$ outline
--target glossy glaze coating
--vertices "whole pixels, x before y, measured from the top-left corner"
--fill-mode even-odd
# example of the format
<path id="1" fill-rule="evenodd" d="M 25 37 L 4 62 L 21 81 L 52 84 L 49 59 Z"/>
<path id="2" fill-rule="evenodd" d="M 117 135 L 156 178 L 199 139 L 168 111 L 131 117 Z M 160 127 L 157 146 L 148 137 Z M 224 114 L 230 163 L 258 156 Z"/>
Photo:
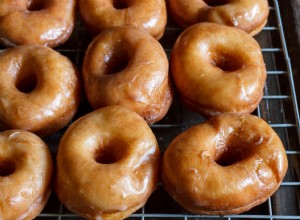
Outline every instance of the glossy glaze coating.
<path id="1" fill-rule="evenodd" d="M 160 155 L 156 139 L 148 125 L 140 116 L 124 107 L 118 106 L 109 106 L 95 111 L 84 116 L 74 123 L 66 132 L 60 142 L 57 157 L 57 170 L 56 191 L 61 201 L 71 210 L 86 218 L 93 219 L 122 219 L 127 217 L 145 204 L 147 199 L 154 190 L 157 184 Z"/>
<path id="2" fill-rule="evenodd" d="M 185 28 L 197 23 L 202 22 L 210 22 L 235 27 L 242 29 L 248 33 L 252 36 L 260 32 L 265 25 L 269 14 L 268 0 L 198 0 L 168 0 L 168 7 L 171 15 L 174 20 L 180 27 Z"/>
<path id="3" fill-rule="evenodd" d="M 192 26 L 184 31 L 178 39 L 172 51 L 170 64 L 173 77 L 178 91 L 184 103 L 206 116 L 214 115 L 227 112 L 236 113 L 250 113 L 255 110 L 261 100 L 266 79 L 266 69 L 265 65 L 259 44 L 250 36 L 243 31 L 238 29 L 217 24 L 209 23 L 201 23 Z"/>
<path id="4" fill-rule="evenodd" d="M 39 137 L 29 132 L 18 130 L 11 130 L 0 133 L 0 219 L 19 219 L 30 220 L 35 218 L 43 209 L 48 199 L 52 188 L 51 184 L 52 174 L 52 158 L 47 146 Z"/>
<path id="5" fill-rule="evenodd" d="M 80 92 L 78 76 L 75 68 L 69 59 L 49 48 L 36 45 L 26 45 L 4 50 L 0 53 L 0 130 L 11 129 L 20 129 L 30 131 L 42 136 L 49 135 L 64 127 L 73 117 L 79 104 Z"/>
<path id="6" fill-rule="evenodd" d="M 280 139 L 273 129 L 263 120 L 255 116 L 249 115 L 225 114 L 213 117 L 207 122 L 195 126 L 185 131 L 173 140 L 164 155 L 162 165 L 162 180 L 165 190 L 171 194 L 174 199 L 186 209 L 194 213 L 214 215 L 221 215 L 236 214 L 247 211 L 253 207 L 266 201 L 277 189 L 285 176 L 287 169 L 287 159 L 285 150 Z"/>
<path id="7" fill-rule="evenodd" d="M 95 35 L 106 29 L 117 26 L 133 26 L 140 29 L 144 30 L 148 32 L 157 39 L 161 38 L 164 32 L 167 21 L 167 16 L 166 5 L 165 0 L 78 0 L 79 10 L 82 17 L 86 24 L 88 29 Z"/>
<path id="8" fill-rule="evenodd" d="M 70 36 L 73 30 L 75 21 L 75 11 L 76 5 L 75 0 L 0 0 L 0 43 L 8 47 L 27 44 L 38 44 L 50 47 L 55 47 L 65 42 Z"/>
<path id="9" fill-rule="evenodd" d="M 150 124 L 156 122 L 163 118 L 167 112 L 172 102 L 172 94 L 168 71 L 168 59 L 161 45 L 150 35 L 138 29 L 131 27 L 117 27 L 105 31 L 95 38 L 88 48 L 84 59 L 83 70 L 83 76 L 86 95 L 90 104 L 95 109 L 110 105 L 122 105 L 134 111 L 144 118 Z"/>

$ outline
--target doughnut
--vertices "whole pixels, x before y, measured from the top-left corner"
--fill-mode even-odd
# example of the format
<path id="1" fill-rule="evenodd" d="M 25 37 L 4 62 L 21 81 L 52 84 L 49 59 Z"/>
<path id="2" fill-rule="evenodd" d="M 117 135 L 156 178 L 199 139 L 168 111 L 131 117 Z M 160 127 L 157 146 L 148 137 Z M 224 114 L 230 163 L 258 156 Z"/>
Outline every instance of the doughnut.
<path id="1" fill-rule="evenodd" d="M 105 106 L 114 105 L 121 105 L 126 107 L 137 113 L 141 116 L 150 124 L 157 122 L 165 116 L 172 102 L 172 91 L 169 78 L 168 69 L 168 59 L 161 45 L 150 35 L 134 27 L 116 27 L 104 31 L 94 39 L 87 49 L 84 59 L 82 72 L 86 96 L 93 109 L 97 109 Z"/>
<path id="2" fill-rule="evenodd" d="M 73 118 L 79 104 L 80 96 L 80 87 L 76 69 L 70 60 L 52 49 L 43 46 L 35 45 L 24 45 L 0 51 L 0 130 L 15 129 L 19 129 L 29 131 L 42 136 L 50 135 L 62 128 Z"/>
<path id="3" fill-rule="evenodd" d="M 65 42 L 70 36 L 73 30 L 75 21 L 75 14 L 76 4 L 74 0 L 13 0 L 1 0 L 0 9 L 0 43 L 7 47 L 28 44 L 37 44 L 53 48 Z"/>
<path id="4" fill-rule="evenodd" d="M 125 107 L 119 106 L 108 106 L 92 112 L 82 117 L 69 127 L 60 142 L 57 155 L 57 177 L 55 183 L 55 188 L 59 198 L 67 208 L 83 217 L 90 219 L 124 219 L 144 205 L 150 195 L 156 187 L 158 176 L 160 158 L 160 154 L 156 139 L 150 128 L 144 120 L 138 115 Z"/>
<path id="5" fill-rule="evenodd" d="M 173 140 L 164 154 L 162 164 L 162 180 L 164 189 L 184 208 L 194 213 L 213 215 L 223 215 L 238 214 L 246 211 L 266 201 L 279 187 L 287 171 L 287 157 L 284 148 L 280 139 L 273 129 L 263 120 L 253 115 L 242 115 L 230 113 L 223 114 L 211 117 L 208 122 L 191 127 Z"/>
<path id="6" fill-rule="evenodd" d="M 159 39 L 161 38 L 164 32 L 166 26 L 167 20 L 167 16 L 166 5 L 165 0 L 95 0 L 78 0 L 79 11 L 85 23 L 87 28 L 92 34 L 96 35 L 106 29 L 118 26 L 133 26 L 137 28 L 141 29 L 151 34 L 154 38 Z"/>
<path id="7" fill-rule="evenodd" d="M 194 24 L 202 22 L 209 22 L 216 23 L 228 26 L 240 28 L 248 33 L 253 36 L 259 33 L 263 28 L 266 25 L 269 13 L 269 9 L 268 0 L 197 0 L 168 0 L 168 9 L 173 20 L 182 28 L 186 28 Z"/>
<path id="8" fill-rule="evenodd" d="M 170 63 L 171 70 L 175 84 L 182 101 L 193 110 L 199 112 L 205 116 L 210 116 L 222 113 L 250 113 L 254 111 L 262 99 L 264 86 L 266 81 L 266 69 L 260 46 L 253 38 L 240 29 L 235 28 L 212 23 L 200 23 L 187 28 L 179 37 L 176 42 L 172 51 Z"/>
<path id="9" fill-rule="evenodd" d="M 0 219 L 34 219 L 43 209 L 48 199 L 52 189 L 52 173 L 53 167 L 51 155 L 46 144 L 37 136 L 29 132 L 20 130 L 7 130 L 7 131 L 0 133 Z"/>

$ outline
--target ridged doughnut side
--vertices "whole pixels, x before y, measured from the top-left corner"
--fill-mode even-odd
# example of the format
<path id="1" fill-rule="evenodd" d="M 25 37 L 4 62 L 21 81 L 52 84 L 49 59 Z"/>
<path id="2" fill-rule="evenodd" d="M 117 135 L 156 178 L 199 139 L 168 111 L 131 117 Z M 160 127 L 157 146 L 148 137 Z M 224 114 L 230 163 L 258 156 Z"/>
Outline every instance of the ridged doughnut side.
<path id="1" fill-rule="evenodd" d="M 28 2 L 33 2 L 28 0 L 14 1 L 5 0 L 1 2 L 0 11 L 0 43 L 7 47 L 11 47 L 19 45 L 32 44 L 37 44 L 54 48 L 66 42 L 72 34 L 74 28 L 75 18 L 76 4 L 74 0 L 50 0 L 43 3 L 39 9 L 31 8 Z"/>
<path id="2" fill-rule="evenodd" d="M 18 130 L 8 130 L 0 134 L 0 219 L 34 219 L 41 212 L 45 205 L 52 190 L 52 178 L 53 166 L 50 152 L 46 144 L 37 136 L 29 132 Z"/>
<path id="3" fill-rule="evenodd" d="M 253 36 L 259 33 L 266 24 L 269 13 L 269 6 L 267 0 L 256 0 L 252 1 L 244 0 L 226 0 L 215 2 L 217 1 L 201 0 L 193 0 L 189 1 L 181 0 L 169 0 L 168 3 L 168 8 L 171 15 L 174 21 L 182 28 L 186 28 L 197 23 L 206 22 L 210 22 L 233 27 L 236 27 L 241 29 Z"/>
<path id="4" fill-rule="evenodd" d="M 165 29 L 167 21 L 167 13 L 165 0 L 133 0 L 129 1 L 119 0 L 106 0 L 102 1 L 88 0 L 78 0 L 79 7 L 79 11 L 82 17 L 91 33 L 96 35 L 103 31 L 103 30 L 119 26 L 132 26 L 147 32 L 153 36 L 154 38 L 159 39 L 163 36 Z"/>

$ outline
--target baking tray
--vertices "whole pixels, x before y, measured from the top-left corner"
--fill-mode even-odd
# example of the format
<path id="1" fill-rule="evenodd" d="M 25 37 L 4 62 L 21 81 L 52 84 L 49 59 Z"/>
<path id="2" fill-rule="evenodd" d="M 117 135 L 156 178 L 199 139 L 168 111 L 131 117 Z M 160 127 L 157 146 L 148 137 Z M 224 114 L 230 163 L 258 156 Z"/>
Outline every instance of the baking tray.
<path id="1" fill-rule="evenodd" d="M 145 206 L 128 218 L 134 220 L 170 219 L 181 220 L 195 219 L 199 220 L 206 219 L 225 219 L 229 220 L 246 219 L 300 219 L 300 179 L 299 174 L 300 148 L 299 139 L 300 133 L 298 103 L 297 95 L 300 91 L 300 86 L 297 80 L 300 75 L 293 68 L 291 60 L 296 60 L 290 58 L 288 44 L 286 38 L 291 39 L 291 36 L 284 33 L 285 24 L 290 24 L 285 15 L 283 22 L 283 17 L 280 11 L 286 11 L 286 8 L 281 8 L 282 0 L 269 0 L 270 9 L 270 13 L 267 25 L 259 35 L 255 36 L 262 48 L 263 56 L 266 64 L 268 77 L 264 92 L 264 96 L 257 110 L 253 113 L 267 121 L 280 136 L 285 146 L 289 161 L 289 166 L 287 174 L 283 182 L 277 192 L 264 203 L 246 212 L 239 215 L 223 216 L 211 216 L 195 215 L 183 209 L 165 192 L 160 184 L 150 198 Z M 173 139 L 182 132 L 193 125 L 206 121 L 204 117 L 185 108 L 178 100 L 177 95 L 166 117 L 161 121 L 151 126 L 152 129 L 157 138 L 162 154 Z M 76 23 L 76 27 L 70 39 L 63 45 L 55 49 L 71 59 L 76 65 L 80 71 L 87 46 L 92 41 L 92 36 L 89 34 L 79 16 L 77 16 Z M 61 220 L 74 219 L 72 220 L 82 219 L 65 208 L 59 201 L 53 191 L 46 206 L 37 219 Z M 44 139 L 50 148 L 55 162 L 58 143 L 61 137 L 71 123 L 81 116 L 92 110 L 84 97 L 78 111 L 72 122 L 60 131 L 53 135 Z M 160 40 L 169 58 L 173 46 L 177 38 L 182 30 L 176 26 L 172 20 L 168 18 L 168 22 L 164 37 Z M 289 1 L 284 1 L 284 5 L 289 4 Z M 300 51 L 298 53 L 300 57 Z"/>

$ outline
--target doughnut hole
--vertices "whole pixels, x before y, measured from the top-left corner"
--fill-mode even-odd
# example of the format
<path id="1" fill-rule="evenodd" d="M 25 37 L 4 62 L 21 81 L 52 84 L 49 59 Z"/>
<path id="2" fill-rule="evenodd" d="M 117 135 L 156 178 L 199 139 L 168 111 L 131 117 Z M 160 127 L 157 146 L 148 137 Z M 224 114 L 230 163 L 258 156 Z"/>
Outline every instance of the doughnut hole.
<path id="1" fill-rule="evenodd" d="M 28 1 L 27 10 L 30 11 L 38 11 L 43 10 L 46 6 L 48 0 L 30 0 Z"/>
<path id="2" fill-rule="evenodd" d="M 105 57 L 105 70 L 104 74 L 106 75 L 110 75 L 115 74 L 122 71 L 123 70 L 128 66 L 129 62 L 129 57 L 128 53 L 123 47 L 119 46 L 115 46 L 111 51 L 108 56 Z"/>
<path id="3" fill-rule="evenodd" d="M 219 165 L 223 167 L 226 167 L 234 164 L 247 158 L 251 156 L 253 152 L 251 146 L 248 146 L 243 143 L 237 143 L 233 144 L 229 144 L 228 146 L 226 146 L 219 148 L 220 150 L 216 154 L 215 162 Z"/>
<path id="4" fill-rule="evenodd" d="M 34 70 L 30 69 L 25 69 L 27 70 L 21 70 L 17 76 L 16 80 L 16 84 L 15 85 L 18 90 L 23 93 L 29 93 L 33 91 L 37 86 L 38 83 L 37 76 Z"/>
<path id="5" fill-rule="evenodd" d="M 230 1 L 231 0 L 204 0 L 204 2 L 208 5 L 213 7 L 215 6 L 219 6 L 228 4 Z"/>
<path id="6" fill-rule="evenodd" d="M 94 155 L 94 157 L 96 162 L 102 164 L 111 164 L 115 163 L 119 161 L 126 156 L 126 147 L 123 146 L 120 142 L 114 141 L 115 142 L 111 142 L 106 145 L 99 146 Z"/>
<path id="7" fill-rule="evenodd" d="M 218 52 L 218 51 L 216 52 L 211 52 L 211 57 L 210 57 L 212 65 L 221 69 L 225 72 L 232 72 L 241 69 L 243 66 L 242 60 L 237 56 L 230 54 L 222 52 Z"/>
<path id="8" fill-rule="evenodd" d="M 113 6 L 114 8 L 119 10 L 128 8 L 129 6 L 126 0 L 113 0 Z"/>
<path id="9" fill-rule="evenodd" d="M 6 160 L 2 161 L 0 159 L 0 177 L 5 177 L 10 175 L 14 173 L 15 171 L 15 164 L 11 161 Z"/>

